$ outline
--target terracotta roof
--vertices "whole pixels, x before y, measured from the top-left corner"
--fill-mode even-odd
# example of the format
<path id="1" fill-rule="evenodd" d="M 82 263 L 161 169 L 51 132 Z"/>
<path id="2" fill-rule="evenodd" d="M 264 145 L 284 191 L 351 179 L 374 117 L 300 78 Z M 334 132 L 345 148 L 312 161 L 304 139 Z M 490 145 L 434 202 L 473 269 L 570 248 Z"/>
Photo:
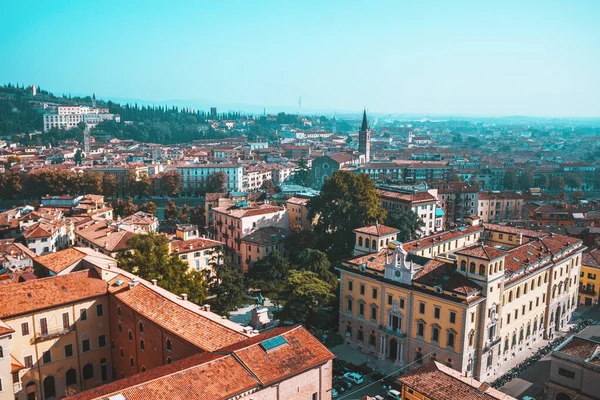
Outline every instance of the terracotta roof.
<path id="1" fill-rule="evenodd" d="M 127 249 L 127 242 L 135 233 L 128 230 L 118 228 L 117 225 L 109 221 L 103 220 L 90 220 L 76 226 L 75 231 L 75 235 L 79 236 L 95 245 L 112 253 L 125 250 Z"/>
<path id="2" fill-rule="evenodd" d="M 298 205 L 307 206 L 310 200 L 311 199 L 296 197 L 291 197 L 285 202 L 288 203 Z"/>
<path id="3" fill-rule="evenodd" d="M 574 357 L 586 360 L 590 359 L 597 355 L 600 351 L 600 343 L 592 340 L 573 336 L 564 344 L 555 351 Z"/>
<path id="4" fill-rule="evenodd" d="M 518 200 L 523 199 L 523 195 L 514 191 L 505 191 L 497 192 L 489 191 L 479 192 L 479 200 Z"/>
<path id="5" fill-rule="evenodd" d="M 454 400 L 458 399 L 465 400 L 517 400 L 510 396 L 492 388 L 487 383 L 483 383 L 469 377 L 464 377 L 458 372 L 435 361 L 429 363 L 413 371 L 401 376 L 397 379 L 401 384 L 408 387 L 432 400 Z"/>
<path id="6" fill-rule="evenodd" d="M 11 373 L 13 373 L 21 370 L 25 368 L 25 366 L 17 359 L 11 354 L 10 356 L 11 360 Z"/>
<path id="7" fill-rule="evenodd" d="M 280 212 L 285 210 L 282 207 L 270 205 L 271 204 L 263 204 L 261 205 L 253 206 L 241 208 L 233 207 L 221 207 L 213 208 L 213 212 L 219 213 L 236 218 L 241 218 L 260 215 L 275 213 Z"/>
<path id="8" fill-rule="evenodd" d="M 1 320 L 0 321 L 0 335 L 3 335 L 13 333 L 14 331 L 12 328 Z"/>
<path id="9" fill-rule="evenodd" d="M 479 244 L 470 247 L 464 248 L 455 252 L 455 254 L 467 256 L 485 260 L 493 260 L 500 257 L 505 256 L 508 254 L 505 250 L 498 249 L 484 245 Z"/>
<path id="10" fill-rule="evenodd" d="M 326 157 L 328 157 L 340 164 L 345 163 L 352 162 L 357 159 L 354 155 L 348 153 L 342 152 L 340 153 L 336 153 L 327 155 Z"/>
<path id="11" fill-rule="evenodd" d="M 599 269 L 600 269 L 600 249 L 596 249 L 589 252 L 583 253 L 582 258 L 582 265 L 588 267 Z"/>
<path id="12" fill-rule="evenodd" d="M 376 224 L 374 225 L 358 228 L 354 230 L 354 232 L 367 234 L 369 235 L 382 236 L 394 234 L 399 232 L 399 230 L 395 228 L 390 227 L 383 225 Z"/>
<path id="13" fill-rule="evenodd" d="M 242 363 L 258 378 L 261 383 L 266 386 L 326 362 L 336 357 L 304 328 L 300 326 L 290 328 L 276 328 L 262 334 L 219 350 L 222 351 L 233 352 Z M 267 351 L 259 344 L 276 336 L 282 336 L 287 343 Z"/>
<path id="14" fill-rule="evenodd" d="M 487 223 L 484 223 L 484 228 L 488 231 L 498 232 L 505 233 L 513 235 L 517 235 L 521 234 L 526 237 L 535 238 L 547 235 L 547 233 L 540 231 L 531 230 L 503 225 Z"/>
<path id="15" fill-rule="evenodd" d="M 23 229 L 22 232 L 23 236 L 27 239 L 31 239 L 46 238 L 51 236 L 59 229 L 59 225 L 41 221 Z"/>
<path id="16" fill-rule="evenodd" d="M 456 271 L 456 264 L 446 262 L 437 259 L 433 259 L 425 264 L 422 270 L 417 273 L 413 280 L 413 284 L 424 284 L 432 287 L 440 285 L 444 291 L 450 291 L 467 295 L 481 290 L 481 287 L 461 274 Z"/>
<path id="17" fill-rule="evenodd" d="M 116 298 L 141 315 L 190 343 L 205 351 L 212 351 L 247 338 L 247 336 L 205 316 L 199 312 L 195 312 L 175 302 L 153 289 L 146 287 L 144 283 L 140 283 L 131 289 L 126 288 L 114 294 Z"/>
<path id="18" fill-rule="evenodd" d="M 4 261 L 20 260 L 28 258 L 32 259 L 36 258 L 36 254 L 29 249 L 21 243 L 15 243 L 13 239 L 2 239 L 0 242 L 0 263 Z"/>
<path id="19" fill-rule="evenodd" d="M 454 240 L 460 237 L 465 237 L 478 232 L 483 232 L 483 226 L 467 226 L 461 228 L 449 230 L 408 242 L 403 244 L 403 249 L 408 252 L 416 252 L 434 245 L 448 241 Z"/>
<path id="20" fill-rule="evenodd" d="M 206 249 L 211 248 L 218 246 L 222 246 L 223 243 L 216 241 L 208 239 L 202 238 L 193 238 L 195 239 L 183 240 L 175 240 L 170 242 L 171 252 L 183 253 L 187 253 Z"/>
<path id="21" fill-rule="evenodd" d="M 85 270 L 64 275 L 38 279 L 20 283 L 0 286 L 0 302 L 3 306 L 0 310 L 0 318 L 10 317 L 78 301 L 103 295 L 107 293 L 107 283 L 100 279 L 95 270 Z"/>
<path id="22" fill-rule="evenodd" d="M 403 192 L 398 192 L 386 190 L 378 189 L 378 194 L 380 198 L 390 199 L 413 203 L 422 203 L 437 202 L 437 198 L 428 192 L 407 193 Z"/>
<path id="23" fill-rule="evenodd" d="M 60 272 L 83 259 L 87 255 L 80 251 L 75 248 L 70 248 L 64 250 L 49 254 L 38 257 L 35 260 L 36 263 L 42 265 L 43 267 L 56 274 L 60 273 Z"/>

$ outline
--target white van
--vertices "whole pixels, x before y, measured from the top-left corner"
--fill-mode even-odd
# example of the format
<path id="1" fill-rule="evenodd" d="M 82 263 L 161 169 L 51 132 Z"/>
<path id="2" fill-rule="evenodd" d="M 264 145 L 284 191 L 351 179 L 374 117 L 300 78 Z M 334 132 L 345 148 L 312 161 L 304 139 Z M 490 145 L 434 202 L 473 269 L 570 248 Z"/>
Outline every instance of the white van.
<path id="1" fill-rule="evenodd" d="M 360 374 L 351 372 L 348 372 L 344 374 L 344 378 L 355 384 L 359 384 L 363 383 L 364 380 Z"/>
<path id="2" fill-rule="evenodd" d="M 397 390 L 393 389 L 389 389 L 391 390 L 388 390 L 387 395 L 389 398 L 396 400 L 402 400 L 402 398 L 401 393 Z"/>

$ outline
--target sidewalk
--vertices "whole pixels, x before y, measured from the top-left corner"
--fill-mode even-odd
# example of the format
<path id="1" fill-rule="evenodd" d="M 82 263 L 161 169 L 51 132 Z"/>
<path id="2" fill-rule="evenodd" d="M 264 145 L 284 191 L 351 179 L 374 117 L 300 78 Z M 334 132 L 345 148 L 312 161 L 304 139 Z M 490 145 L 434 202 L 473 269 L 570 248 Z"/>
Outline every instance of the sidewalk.
<path id="1" fill-rule="evenodd" d="M 368 367 L 373 370 L 387 375 L 402 368 L 402 367 L 396 365 L 390 360 L 381 360 L 371 357 L 364 353 L 345 344 L 341 344 L 331 349 L 338 359 L 357 365 L 360 365 L 366 363 Z"/>

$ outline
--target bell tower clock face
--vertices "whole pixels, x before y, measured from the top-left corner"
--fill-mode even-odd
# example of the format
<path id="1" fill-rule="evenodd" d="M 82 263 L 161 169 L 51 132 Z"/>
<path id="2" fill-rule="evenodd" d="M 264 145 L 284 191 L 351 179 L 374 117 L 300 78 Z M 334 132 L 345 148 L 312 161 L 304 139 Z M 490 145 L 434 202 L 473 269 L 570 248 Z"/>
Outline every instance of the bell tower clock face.
<path id="1" fill-rule="evenodd" d="M 396 278 L 401 278 L 402 273 L 400 272 L 402 271 L 395 271 L 395 274 Z"/>

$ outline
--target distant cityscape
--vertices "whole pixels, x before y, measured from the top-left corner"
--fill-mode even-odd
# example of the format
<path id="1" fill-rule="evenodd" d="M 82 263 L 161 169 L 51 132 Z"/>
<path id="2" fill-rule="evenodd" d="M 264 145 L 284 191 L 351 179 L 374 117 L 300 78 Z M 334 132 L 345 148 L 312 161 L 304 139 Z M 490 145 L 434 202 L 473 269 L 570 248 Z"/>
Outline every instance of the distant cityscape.
<path id="1" fill-rule="evenodd" d="M 8 84 L 0 87 L 0 399 L 75 399 L 192 398 L 215 399 L 540 399 L 556 400 L 597 399 L 600 370 L 600 119 L 491 118 L 413 118 L 363 112 L 334 114 L 221 112 L 216 106 L 203 111 L 185 107 L 120 104 L 96 95 L 77 97 L 56 96 L 40 87 Z"/>

